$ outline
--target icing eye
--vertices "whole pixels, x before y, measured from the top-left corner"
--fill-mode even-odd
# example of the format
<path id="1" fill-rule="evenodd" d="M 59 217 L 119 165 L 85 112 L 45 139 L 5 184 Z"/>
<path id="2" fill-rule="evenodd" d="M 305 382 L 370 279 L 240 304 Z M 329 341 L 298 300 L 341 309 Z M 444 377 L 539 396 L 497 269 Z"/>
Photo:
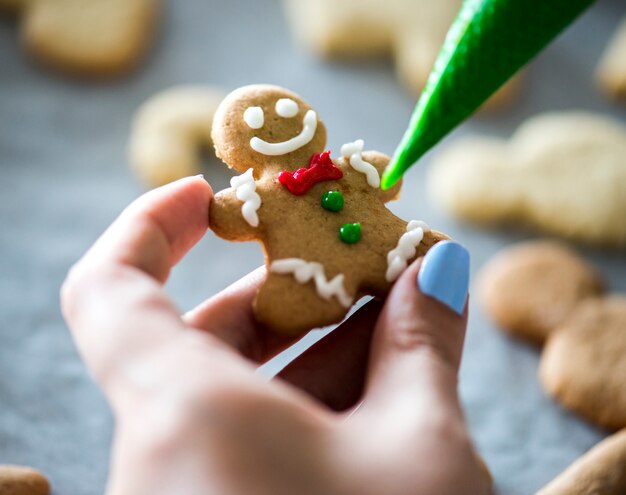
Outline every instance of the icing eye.
<path id="1" fill-rule="evenodd" d="M 282 117 L 287 118 L 294 117 L 298 112 L 298 104 L 294 100 L 287 98 L 282 98 L 277 101 L 275 108 L 277 114 Z"/>
<path id="2" fill-rule="evenodd" d="M 244 112 L 243 118 L 245 122 L 250 128 L 254 129 L 258 129 L 264 126 L 264 116 L 263 109 L 260 107 L 254 106 L 256 107 L 248 107 Z"/>

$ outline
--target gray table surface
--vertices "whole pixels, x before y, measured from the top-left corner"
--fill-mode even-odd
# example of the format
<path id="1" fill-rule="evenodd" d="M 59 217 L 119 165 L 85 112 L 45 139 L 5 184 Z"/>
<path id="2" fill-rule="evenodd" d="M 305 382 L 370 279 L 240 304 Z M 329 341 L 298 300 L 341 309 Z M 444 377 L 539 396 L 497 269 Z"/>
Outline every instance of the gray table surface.
<path id="1" fill-rule="evenodd" d="M 48 73 L 22 55 L 14 23 L 0 22 L 0 384 L 0 463 L 18 463 L 40 467 L 51 479 L 56 495 L 89 495 L 103 492 L 113 420 L 104 400 L 79 359 L 59 311 L 58 288 L 68 268 L 116 216 L 142 189 L 127 168 L 125 150 L 132 111 L 153 92 L 179 83 L 212 83 L 228 89 L 254 82 L 271 82 L 289 87 L 308 98 L 328 125 L 330 150 L 351 139 L 364 138 L 368 148 L 391 153 L 403 131 L 414 101 L 395 80 L 391 63 L 383 60 L 353 63 L 330 63 L 317 60 L 292 44 L 278 0 L 235 0 L 227 2 L 191 0 L 168 3 L 159 39 L 144 66 L 129 77 L 114 82 L 86 84 Z M 493 472 L 500 494 L 531 494 L 607 433 L 558 407 L 544 395 L 536 379 L 538 349 L 502 335 L 472 301 L 468 336 L 459 386 L 473 437 Z M 595 88 L 590 74 L 607 40 L 625 9 L 620 0 L 605 0 L 594 7 L 530 66 L 521 98 L 504 112 L 474 119 L 450 137 L 480 130 L 507 136 L 525 118 L 543 110 L 579 108 L 603 111 L 626 121 L 626 107 L 618 107 L 605 100 Z M 256 244 L 229 244 L 208 234 L 175 270 L 167 288 L 180 307 L 186 310 L 262 263 L 261 251 Z M 429 158 L 406 175 L 403 198 L 391 208 L 403 218 L 421 218 L 456 237 L 471 250 L 473 275 L 499 249 L 530 234 L 479 230 L 455 221 L 433 206 L 425 195 L 424 180 Z M 583 250 L 584 255 L 603 272 L 613 290 L 626 292 L 626 258 L 624 253 Z M 206 160 L 206 178 L 218 189 L 226 186 L 229 173 L 214 160 Z M 274 371 L 320 335 L 318 331 L 269 366 Z"/>

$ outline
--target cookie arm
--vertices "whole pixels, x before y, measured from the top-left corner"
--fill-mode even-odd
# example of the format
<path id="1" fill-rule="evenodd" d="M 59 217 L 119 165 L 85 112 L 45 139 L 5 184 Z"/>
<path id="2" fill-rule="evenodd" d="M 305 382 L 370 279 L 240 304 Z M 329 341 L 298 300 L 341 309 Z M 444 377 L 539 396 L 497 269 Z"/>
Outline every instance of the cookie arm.
<path id="1" fill-rule="evenodd" d="M 223 190 L 216 194 L 211 202 L 209 213 L 209 227 L 221 238 L 232 241 L 246 241 L 255 239 L 258 235 L 258 229 L 250 225 L 244 218 L 242 211 L 243 202 L 236 197 L 235 189 L 231 187 Z"/>
<path id="2" fill-rule="evenodd" d="M 363 160 L 373 165 L 377 170 L 381 177 L 383 172 L 390 160 L 390 157 L 378 151 L 363 151 L 362 156 Z M 379 196 L 383 202 L 386 202 L 398 199 L 402 183 L 400 179 L 394 186 L 387 190 L 379 189 Z"/>

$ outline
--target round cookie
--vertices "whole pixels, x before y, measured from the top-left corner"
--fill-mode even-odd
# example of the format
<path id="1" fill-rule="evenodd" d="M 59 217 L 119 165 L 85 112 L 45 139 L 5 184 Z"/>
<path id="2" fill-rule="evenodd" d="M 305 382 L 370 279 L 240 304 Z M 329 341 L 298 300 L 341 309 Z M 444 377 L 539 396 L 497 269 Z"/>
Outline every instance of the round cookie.
<path id="1" fill-rule="evenodd" d="M 562 473 L 536 494 L 540 495 L 622 495 L 626 493 L 626 430 L 622 430 L 599 443 L 571 465 Z"/>
<path id="2" fill-rule="evenodd" d="M 448 237 L 417 221 L 407 222 L 395 216 L 384 204 L 397 196 L 401 184 L 384 191 L 380 189 L 380 176 L 390 158 L 376 151 L 363 151 L 363 140 L 358 140 L 341 146 L 341 156 L 333 159 L 325 148 L 327 130 L 315 110 L 297 94 L 277 86 L 254 85 L 237 89 L 224 99 L 215 114 L 212 135 L 217 157 L 242 174 L 232 178 L 231 187 L 218 192 L 211 203 L 209 224 L 216 234 L 228 240 L 241 241 L 255 240 L 261 243 L 265 252 L 268 275 L 253 304 L 258 321 L 283 334 L 297 335 L 314 328 L 339 322 L 362 295 L 384 296 L 397 278 L 413 259 L 424 254 L 434 243 Z"/>
<path id="3" fill-rule="evenodd" d="M 503 250 L 485 265 L 478 276 L 477 289 L 479 300 L 489 315 L 499 326 L 512 334 L 529 340 L 536 343 L 542 343 L 553 329 L 568 317 L 581 301 L 599 295 L 604 288 L 600 275 L 570 248 L 556 241 L 531 241 L 518 244 Z"/>
<path id="4" fill-rule="evenodd" d="M 132 169 L 143 181 L 152 186 L 159 186 L 180 178 L 200 173 L 200 150 L 211 148 L 212 142 L 210 136 L 214 113 L 223 97 L 222 91 L 210 86 L 178 86 L 160 92 L 150 97 L 137 111 L 133 120 L 129 145 L 129 158 Z"/>
<path id="5" fill-rule="evenodd" d="M 5 495 L 48 495 L 50 492 L 50 484 L 44 475 L 40 472 L 32 468 L 13 465 L 0 465 L 0 494 Z"/>
<path id="6" fill-rule="evenodd" d="M 626 296 L 612 296 L 600 299 L 587 301 L 550 336 L 541 356 L 539 371 L 539 378 L 545 390 L 563 406 L 580 414 L 590 421 L 602 426 L 613 429 L 620 429 L 626 427 Z"/>
<path id="7" fill-rule="evenodd" d="M 42 62 L 70 73 L 85 76 L 108 76 L 124 72 L 135 66 L 149 46 L 154 34 L 160 4 L 159 0 L 36 0 L 23 12 L 22 29 L 22 38 L 27 49 Z"/>

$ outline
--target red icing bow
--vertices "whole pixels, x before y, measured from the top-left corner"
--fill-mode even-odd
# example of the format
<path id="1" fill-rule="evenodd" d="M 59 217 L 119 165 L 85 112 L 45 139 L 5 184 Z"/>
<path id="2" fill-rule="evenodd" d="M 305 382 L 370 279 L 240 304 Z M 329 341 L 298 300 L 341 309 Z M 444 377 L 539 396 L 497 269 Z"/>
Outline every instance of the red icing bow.
<path id="1" fill-rule="evenodd" d="M 339 168 L 335 166 L 330 156 L 330 151 L 324 151 L 323 153 L 313 154 L 309 162 L 308 168 L 300 168 L 294 172 L 284 171 L 280 172 L 278 178 L 279 182 L 287 188 L 293 195 L 303 195 L 319 182 L 339 179 L 343 177 L 343 172 Z"/>

